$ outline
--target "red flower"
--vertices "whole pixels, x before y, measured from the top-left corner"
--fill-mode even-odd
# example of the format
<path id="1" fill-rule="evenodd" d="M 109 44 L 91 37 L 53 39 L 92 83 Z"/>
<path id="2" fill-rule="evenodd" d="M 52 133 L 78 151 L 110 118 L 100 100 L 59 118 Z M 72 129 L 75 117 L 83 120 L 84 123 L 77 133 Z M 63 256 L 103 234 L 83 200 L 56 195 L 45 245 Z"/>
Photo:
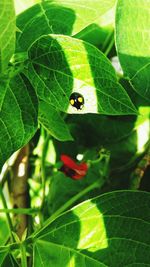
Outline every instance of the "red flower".
<path id="1" fill-rule="evenodd" d="M 62 154 L 61 156 L 61 160 L 63 163 L 63 165 L 60 170 L 65 173 L 65 174 L 73 179 L 77 180 L 80 179 L 86 175 L 88 168 L 87 164 L 85 163 L 83 163 L 77 164 L 73 159 L 66 155 Z"/>

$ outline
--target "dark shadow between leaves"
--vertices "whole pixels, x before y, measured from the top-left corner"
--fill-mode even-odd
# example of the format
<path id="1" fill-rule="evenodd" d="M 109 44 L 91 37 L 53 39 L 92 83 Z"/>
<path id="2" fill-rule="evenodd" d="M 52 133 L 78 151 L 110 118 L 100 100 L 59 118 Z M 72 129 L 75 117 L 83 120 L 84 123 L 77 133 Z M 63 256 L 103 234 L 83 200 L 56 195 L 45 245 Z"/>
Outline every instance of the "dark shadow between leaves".
<path id="1" fill-rule="evenodd" d="M 106 45 L 109 38 L 112 32 L 112 30 L 109 26 L 107 27 L 101 27 L 98 25 L 94 23 L 92 23 L 75 35 L 72 37 L 79 39 L 80 39 L 87 42 L 92 44 L 93 45 L 97 47 L 101 50 L 103 51 L 105 49 L 105 45 Z"/>
<path id="2" fill-rule="evenodd" d="M 71 133 L 74 139 L 74 142 L 65 142 L 61 143 L 55 139 L 54 142 L 55 148 L 57 152 L 58 160 L 59 160 L 61 154 L 67 154 L 71 156 L 76 159 L 77 154 L 84 154 L 91 150 L 95 150 L 95 154 L 98 157 L 100 149 L 103 147 L 109 150 L 111 154 L 110 168 L 110 172 L 115 173 L 114 176 L 116 175 L 116 171 L 127 165 L 131 159 L 135 156 L 137 149 L 137 135 L 134 129 L 134 124 L 137 117 L 129 116 L 105 116 L 97 114 L 87 114 L 78 116 L 72 115 L 67 116 L 67 122 L 70 127 Z M 113 185 L 114 181 L 121 183 L 122 174 L 117 174 L 117 178 L 115 176 L 112 184 Z M 89 157 L 90 160 L 93 160 L 93 155 L 91 152 L 91 158 Z M 127 176 L 126 179 L 126 187 L 127 189 Z M 124 181 L 122 186 L 125 186 Z M 90 179 L 90 180 L 92 184 L 92 180 Z"/>
<path id="3" fill-rule="evenodd" d="M 93 117 L 93 122 L 89 124 L 87 128 L 91 130 L 92 134 L 96 133 L 95 137 L 97 141 L 97 145 L 101 142 L 106 148 L 112 152 L 111 159 L 112 169 L 115 169 L 114 163 L 120 166 L 118 169 L 126 171 L 126 170 L 130 165 L 134 164 L 134 162 L 144 151 L 144 147 L 147 146 L 148 137 L 141 136 L 140 132 L 138 129 L 138 125 L 140 125 L 140 128 L 144 127 L 145 119 L 147 122 L 147 129 L 148 127 L 148 119 L 149 115 L 144 113 L 143 108 L 148 108 L 149 104 L 147 100 L 138 95 L 127 80 L 121 79 L 119 82 L 124 88 L 127 93 L 135 106 L 141 115 L 137 116 L 129 115 L 131 116 L 99 116 L 99 121 L 97 117 L 91 114 L 86 116 L 91 116 L 91 122 Z M 85 48 L 87 52 L 87 56 L 89 60 L 89 64 L 93 78 L 96 89 L 99 87 L 98 82 L 95 76 L 95 68 L 92 62 L 89 48 L 85 43 Z M 85 131 L 90 144 L 93 137 L 88 133 L 91 131 Z M 100 142 L 97 137 L 97 128 L 99 128 L 99 132 L 98 134 Z M 94 120 L 95 122 L 95 128 L 93 132 Z M 139 58 L 139 62 L 141 62 L 143 58 Z M 101 85 L 103 87 L 103 80 Z M 85 123 L 87 126 L 87 119 Z M 138 61 L 138 58 L 134 59 Z M 97 97 L 98 95 L 98 89 L 97 91 Z M 143 122 L 142 119 L 142 115 L 143 117 Z M 81 124 L 84 125 L 84 123 Z"/>

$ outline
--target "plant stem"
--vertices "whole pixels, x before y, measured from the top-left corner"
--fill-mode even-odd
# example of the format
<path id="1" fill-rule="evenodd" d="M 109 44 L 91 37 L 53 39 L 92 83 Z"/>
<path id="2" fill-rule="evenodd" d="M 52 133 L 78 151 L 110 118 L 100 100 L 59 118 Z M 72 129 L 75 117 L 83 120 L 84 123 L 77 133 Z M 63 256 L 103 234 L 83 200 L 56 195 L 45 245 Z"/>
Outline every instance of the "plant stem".
<path id="1" fill-rule="evenodd" d="M 107 36 L 105 40 L 101 49 L 104 54 L 105 54 L 105 50 L 106 50 L 111 40 L 115 38 L 113 38 L 114 32 L 112 29 Z"/>
<path id="2" fill-rule="evenodd" d="M 84 189 L 76 195 L 74 196 L 70 199 L 55 212 L 50 218 L 51 220 L 55 219 L 59 215 L 66 210 L 74 203 L 83 196 L 92 190 L 96 188 L 100 187 L 100 183 L 101 182 L 97 181 L 96 182 L 90 185 Z"/>
<path id="3" fill-rule="evenodd" d="M 106 56 L 108 55 L 112 48 L 114 44 L 114 37 L 112 37 L 109 43 L 109 44 L 106 49 L 104 53 Z"/>
<path id="4" fill-rule="evenodd" d="M 96 188 L 101 188 L 101 187 L 104 183 L 105 182 L 105 178 L 104 177 L 100 180 L 98 180 L 84 189 L 76 195 L 74 196 L 70 199 L 63 205 L 54 213 L 52 215 L 46 222 L 43 227 L 42 230 L 48 226 L 46 225 L 48 225 L 53 221 L 61 214 L 76 202 L 76 201 L 89 192 L 95 189 Z M 39 230 L 38 233 L 40 232 Z"/>
<path id="5" fill-rule="evenodd" d="M 108 177 L 108 169 L 110 158 L 110 153 L 107 151 L 108 152 L 100 155 L 101 160 L 105 159 L 105 167 L 102 175 L 100 175 L 101 178 L 88 186 L 80 192 L 71 198 L 55 212 L 53 213 L 49 219 L 45 222 L 44 227 L 42 227 L 42 231 L 45 228 L 52 222 L 61 214 L 70 207 L 82 197 L 89 192 L 97 188 L 99 188 L 100 189 L 106 181 Z M 39 233 L 40 231 L 41 230 L 36 231 Z"/>
<path id="6" fill-rule="evenodd" d="M 26 251 L 26 247 L 24 243 L 21 243 L 20 247 L 21 255 L 21 267 L 27 267 L 27 260 Z"/>
<path id="7" fill-rule="evenodd" d="M 129 189 L 134 190 L 138 190 L 140 186 L 142 178 L 143 178 L 144 174 L 150 163 L 150 149 L 149 149 L 142 159 L 139 162 L 134 170 L 131 174 L 130 181 Z"/>
<path id="8" fill-rule="evenodd" d="M 8 164 L 7 167 L 2 176 L 1 181 L 1 186 L 3 187 L 6 181 L 7 181 L 8 175 L 11 170 L 10 166 Z"/>
<path id="9" fill-rule="evenodd" d="M 49 141 L 49 136 L 48 133 L 44 141 L 42 154 L 41 161 L 41 169 L 42 185 L 43 191 L 42 196 L 41 209 L 42 209 L 44 204 L 45 198 L 45 191 L 46 175 L 45 164 L 47 152 L 47 149 Z"/>
<path id="10" fill-rule="evenodd" d="M 3 208 L 5 209 L 0 209 L 0 213 L 4 213 L 8 214 L 6 213 L 21 214 L 25 214 L 30 215 L 38 213 L 40 210 L 39 208 L 21 208 L 15 209 L 17 208 L 11 209 L 7 209 Z"/>
<path id="11" fill-rule="evenodd" d="M 8 214 L 10 213 L 6 213 L 7 223 L 8 225 L 11 238 L 12 243 L 14 240 L 13 233 L 12 235 L 13 227 L 13 226 L 10 215 Z M 7 210 L 8 210 L 6 201 L 5 197 L 3 193 L 3 190 L 1 184 L 0 185 L 0 194 L 4 209 Z"/>

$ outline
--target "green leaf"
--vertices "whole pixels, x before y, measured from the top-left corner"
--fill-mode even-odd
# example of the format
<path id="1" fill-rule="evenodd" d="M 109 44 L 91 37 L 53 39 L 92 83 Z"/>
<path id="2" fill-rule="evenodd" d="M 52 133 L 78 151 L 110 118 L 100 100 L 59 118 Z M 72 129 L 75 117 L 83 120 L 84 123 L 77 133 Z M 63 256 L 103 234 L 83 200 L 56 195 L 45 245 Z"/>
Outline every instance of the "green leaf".
<path id="1" fill-rule="evenodd" d="M 140 1 L 142 0 L 136 0 L 132 1 L 128 0 L 124 1 L 125 0 L 118 0 L 116 14 L 116 42 L 119 59 L 124 72 L 129 78 L 133 78 L 132 82 L 135 89 L 139 94 L 149 100 L 150 98 L 150 89 L 149 84 L 150 70 L 149 66 L 150 62 L 150 45 L 149 47 L 150 39 L 150 18 L 149 13 L 150 5 L 150 1 L 146 0 Z"/>
<path id="2" fill-rule="evenodd" d="M 0 250 L 0 266 L 2 266 L 4 259 L 7 257 L 8 253 L 8 248 L 3 246 L 3 248 L 1 245 Z"/>
<path id="3" fill-rule="evenodd" d="M 99 1 L 100 0 L 91 1 L 93 0 L 88 1 L 88 5 L 86 0 L 67 1 L 61 0 L 55 0 L 51 1 L 46 1 L 42 3 L 36 5 L 27 10 L 23 13 L 18 16 L 17 21 L 17 27 L 23 32 L 18 35 L 18 48 L 19 46 L 26 51 L 32 43 L 42 35 L 53 33 L 63 34 L 68 35 L 73 35 L 77 33 L 92 23 L 97 24 L 97 26 L 101 26 L 112 23 L 114 19 L 114 12 L 115 0 Z M 105 15 L 108 19 L 106 23 Z"/>
<path id="4" fill-rule="evenodd" d="M 66 36 L 58 35 L 49 35 L 41 38 L 33 45 L 29 51 L 30 62 L 26 71 L 26 73 L 31 83 L 36 90 L 39 98 L 53 105 L 58 109 L 65 112 L 78 114 L 89 113 L 97 113 L 111 115 L 119 115 L 136 114 L 136 110 L 126 92 L 123 88 L 117 81 L 116 74 L 109 60 L 105 57 L 106 56 L 93 46 L 83 41 Z M 84 99 L 84 106 L 82 110 L 78 110 L 69 104 L 69 99 L 72 92 L 77 92 L 83 95 Z"/>
<path id="5" fill-rule="evenodd" d="M 114 34 L 114 32 L 113 25 L 107 25 L 103 27 L 101 27 L 96 24 L 93 23 L 89 25 L 81 31 L 72 37 L 80 39 L 89 43 L 95 46 L 100 50 L 103 52 L 104 51 L 105 51 L 108 44 L 112 38 L 112 37 Z"/>
<path id="6" fill-rule="evenodd" d="M 54 221 L 48 220 L 44 228 L 42 229 L 34 235 L 34 260 L 33 267 L 50 265 L 56 267 L 77 266 L 83 267 L 88 266 L 100 267 L 101 266 L 109 266 L 113 267 L 120 266 L 138 266 L 142 267 L 146 266 L 150 266 L 150 209 L 149 205 L 150 199 L 150 194 L 145 192 L 127 191 L 117 191 L 101 195 L 101 196 L 82 203 L 74 208 L 70 211 L 65 213 Z M 142 235 L 144 231 L 147 235 Z"/>
<path id="7" fill-rule="evenodd" d="M 15 22 L 15 12 L 14 7 L 13 0 L 4 0 L 0 1 L 0 72 L 3 72 L 6 68 L 11 57 L 14 52 L 15 46 L 15 33 L 16 29 Z"/>
<path id="8" fill-rule="evenodd" d="M 138 71 L 136 73 L 132 78 L 131 81 L 131 83 L 135 89 L 138 93 L 149 101 L 150 101 L 150 63 L 147 64 Z"/>
<path id="9" fill-rule="evenodd" d="M 65 123 L 59 112 L 52 106 L 46 102 L 44 101 L 40 101 L 39 110 L 39 119 L 40 123 L 44 126 L 53 137 L 61 141 L 73 140 L 73 139 L 69 131 L 69 129 Z"/>
<path id="10" fill-rule="evenodd" d="M 37 99 L 35 93 L 33 89 L 25 77 L 25 82 L 19 74 L 11 79 L 8 76 L 1 78 L 0 85 L 1 90 L 0 93 L 0 130 L 1 128 L 0 135 L 0 168 L 1 168 L 6 159 L 15 151 L 26 144 L 31 138 L 34 134 L 37 128 Z"/>
<path id="11" fill-rule="evenodd" d="M 49 192 L 47 199 L 47 206 L 45 210 L 47 217 L 49 214 L 49 216 L 53 214 L 56 211 L 71 198 L 76 195 L 89 185 L 90 183 L 92 184 L 93 180 L 89 180 L 85 177 L 82 179 L 77 181 L 72 179 L 71 178 L 66 176 L 65 174 L 61 172 L 58 172 L 52 176 L 50 185 Z M 85 196 L 79 199 L 80 202 L 87 199 L 88 198 L 86 194 L 86 198 Z"/>
<path id="12" fill-rule="evenodd" d="M 87 145 L 87 147 L 91 147 L 95 146 L 99 147 L 118 142 L 119 140 L 124 138 L 128 136 L 134 130 L 135 126 L 136 116 L 99 116 L 99 114 L 86 114 L 82 115 L 78 115 L 80 116 L 73 115 L 69 115 L 67 120 L 72 127 L 72 134 L 75 138 L 76 135 L 76 141 L 81 145 L 82 143 L 82 146 Z M 87 130 L 90 129 L 90 131 Z"/>
<path id="13" fill-rule="evenodd" d="M 9 238 L 10 234 L 10 233 L 7 222 L 6 223 L 6 219 L 4 219 L 1 215 L 0 222 L 0 246 L 5 245 L 5 244 Z"/>

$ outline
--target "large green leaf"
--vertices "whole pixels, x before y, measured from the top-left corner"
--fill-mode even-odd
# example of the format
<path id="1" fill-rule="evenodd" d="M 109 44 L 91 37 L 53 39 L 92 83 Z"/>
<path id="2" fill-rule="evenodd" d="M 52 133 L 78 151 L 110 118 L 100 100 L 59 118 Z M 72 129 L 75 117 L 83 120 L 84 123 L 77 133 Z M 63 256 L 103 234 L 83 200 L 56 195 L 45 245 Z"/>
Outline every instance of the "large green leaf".
<path id="1" fill-rule="evenodd" d="M 27 10 L 23 13 L 18 16 L 17 21 L 17 26 L 21 31 L 18 35 L 17 42 L 18 40 L 18 48 L 20 45 L 21 49 L 27 50 L 30 45 L 38 38 L 42 35 L 52 33 L 64 34 L 69 35 L 73 35 L 77 33 L 90 24 L 94 23 L 97 27 L 101 26 L 106 25 L 106 21 L 104 18 L 106 15 L 108 19 L 109 17 L 108 23 L 110 24 L 114 19 L 114 7 L 116 0 L 110 0 L 104 1 L 94 0 L 96 1 L 88 0 L 88 4 L 86 0 L 79 1 L 81 0 L 72 1 L 68 0 L 67 1 L 61 0 L 54 0 L 50 1 L 46 1 L 42 3 L 38 4 Z"/>
<path id="2" fill-rule="evenodd" d="M 150 16 L 149 12 L 150 8 L 150 0 L 136 0 L 132 1 L 128 0 L 124 1 L 125 0 L 118 0 L 116 14 L 116 43 L 120 62 L 125 73 L 129 78 L 133 78 L 132 82 L 136 91 L 141 95 L 149 100 L 150 98 L 150 86 L 149 84 L 150 70 L 149 66 L 150 62 L 150 45 L 149 47 L 150 39 Z"/>
<path id="3" fill-rule="evenodd" d="M 31 48 L 29 51 L 30 62 L 26 71 L 26 74 L 40 98 L 53 105 L 58 109 L 65 112 L 78 114 L 83 113 L 96 113 L 114 115 L 136 114 L 136 110 L 126 92 L 123 88 L 117 81 L 116 73 L 108 59 L 97 49 L 93 46 L 83 41 L 71 37 L 60 35 L 49 35 L 40 38 Z M 69 99 L 72 92 L 77 92 L 83 95 L 84 99 L 84 106 L 82 110 L 77 110 L 69 104 Z"/>
<path id="4" fill-rule="evenodd" d="M 70 211 L 64 214 L 51 223 L 48 221 L 44 228 L 42 229 L 34 235 L 34 261 L 33 266 L 44 266 L 49 265 L 57 267 L 69 267 L 67 266 L 77 267 L 94 266 L 92 267 L 109 266 L 113 267 L 120 266 L 138 266 L 142 267 L 146 266 L 150 266 L 150 209 L 149 205 L 150 199 L 150 194 L 145 192 L 125 191 L 119 191 L 117 192 L 112 192 L 82 203 Z"/>
<path id="5" fill-rule="evenodd" d="M 0 2 L 0 72 L 5 70 L 12 55 L 14 51 L 15 47 L 15 29 L 16 31 L 15 22 L 15 12 L 13 2 L 13 0 L 3 0 L 1 1 Z"/>
<path id="6" fill-rule="evenodd" d="M 45 127 L 52 136 L 61 141 L 73 140 L 73 139 L 69 131 L 69 129 L 65 123 L 59 112 L 52 106 L 46 102 L 44 101 L 40 101 L 39 110 L 39 120 L 41 124 Z"/>
<path id="7" fill-rule="evenodd" d="M 15 151 L 27 143 L 31 138 L 35 132 L 37 128 L 37 99 L 35 93 L 33 89 L 27 80 L 24 81 L 20 75 L 10 78 L 8 76 L 1 78 L 0 85 L 0 145 L 0 168 L 1 168 L 6 159 Z"/>

